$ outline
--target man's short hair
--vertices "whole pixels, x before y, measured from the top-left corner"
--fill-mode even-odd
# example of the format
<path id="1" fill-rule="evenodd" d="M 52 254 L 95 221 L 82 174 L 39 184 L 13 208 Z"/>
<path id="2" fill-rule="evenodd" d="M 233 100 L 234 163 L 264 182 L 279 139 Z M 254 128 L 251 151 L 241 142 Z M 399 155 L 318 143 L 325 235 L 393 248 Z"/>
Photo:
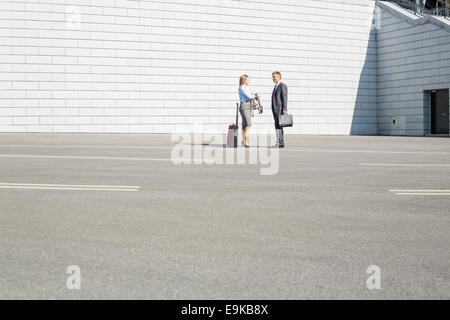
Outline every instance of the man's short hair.
<path id="1" fill-rule="evenodd" d="M 277 75 L 281 78 L 282 78 L 282 76 L 280 72 L 278 71 L 276 71 L 271 74 L 274 75 L 276 74 Z"/>

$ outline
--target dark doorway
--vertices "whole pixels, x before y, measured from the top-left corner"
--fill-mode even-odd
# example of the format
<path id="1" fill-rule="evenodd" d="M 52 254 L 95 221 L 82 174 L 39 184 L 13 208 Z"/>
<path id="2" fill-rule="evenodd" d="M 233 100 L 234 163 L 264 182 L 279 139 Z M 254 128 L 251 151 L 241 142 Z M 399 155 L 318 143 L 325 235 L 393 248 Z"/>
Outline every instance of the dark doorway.
<path id="1" fill-rule="evenodd" d="M 431 92 L 431 134 L 449 134 L 449 89 L 443 90 L 436 90 Z"/>

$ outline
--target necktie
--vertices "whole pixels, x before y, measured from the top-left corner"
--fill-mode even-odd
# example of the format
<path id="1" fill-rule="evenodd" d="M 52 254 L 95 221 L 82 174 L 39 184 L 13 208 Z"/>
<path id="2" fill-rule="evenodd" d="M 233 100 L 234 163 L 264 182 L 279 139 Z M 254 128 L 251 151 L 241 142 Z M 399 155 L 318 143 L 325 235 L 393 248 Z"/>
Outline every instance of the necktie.
<path id="1" fill-rule="evenodd" d="M 274 98 L 275 92 L 277 88 L 278 83 L 277 83 L 274 88 L 272 95 L 272 106 L 274 102 Z"/>

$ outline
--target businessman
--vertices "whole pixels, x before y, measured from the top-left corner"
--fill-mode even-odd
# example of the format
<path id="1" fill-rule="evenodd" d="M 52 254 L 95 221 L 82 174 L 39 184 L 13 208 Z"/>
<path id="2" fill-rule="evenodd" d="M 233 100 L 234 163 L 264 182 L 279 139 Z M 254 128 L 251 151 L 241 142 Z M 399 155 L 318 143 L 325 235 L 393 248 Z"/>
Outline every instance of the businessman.
<path id="1" fill-rule="evenodd" d="M 272 73 L 272 79 L 275 84 L 272 95 L 272 111 L 275 123 L 275 128 L 276 132 L 277 142 L 274 147 L 277 148 L 284 148 L 285 145 L 284 140 L 284 133 L 283 128 L 279 124 L 279 119 L 282 114 L 287 114 L 288 90 L 287 85 L 282 82 L 281 79 L 282 77 L 280 72 L 277 71 Z"/>

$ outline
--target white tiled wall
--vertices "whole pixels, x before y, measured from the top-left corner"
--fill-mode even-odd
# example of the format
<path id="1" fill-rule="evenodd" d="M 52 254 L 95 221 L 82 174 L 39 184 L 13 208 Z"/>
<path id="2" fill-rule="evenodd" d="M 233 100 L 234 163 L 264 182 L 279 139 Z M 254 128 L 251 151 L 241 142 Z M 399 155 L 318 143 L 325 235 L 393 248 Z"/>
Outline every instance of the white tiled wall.
<path id="1" fill-rule="evenodd" d="M 443 19 L 433 17 L 425 19 L 416 17 L 405 10 L 396 8 L 393 4 L 380 4 L 381 12 L 380 28 L 377 33 L 378 61 L 378 133 L 385 135 L 415 135 L 420 136 L 430 133 L 430 118 L 429 104 L 424 92 L 428 90 L 450 88 L 450 24 Z M 391 130 L 391 121 L 394 116 L 401 116 L 405 118 L 406 124 L 405 130 Z"/>
<path id="2" fill-rule="evenodd" d="M 194 122 L 202 122 L 206 131 L 224 133 L 228 124 L 233 122 L 239 75 L 249 73 L 253 90 L 261 94 L 265 105 L 265 113 L 254 117 L 255 129 L 273 129 L 270 105 L 272 71 L 280 70 L 289 89 L 289 112 L 294 115 L 296 126 L 288 129 L 286 133 L 321 134 L 373 134 L 377 132 L 376 103 L 376 42 L 370 30 L 375 1 L 365 0 L 276 0 L 161 0 L 157 1 L 105 0 L 26 0 L 8 1 L 0 0 L 0 132 L 124 132 L 167 133 L 190 128 Z"/>

